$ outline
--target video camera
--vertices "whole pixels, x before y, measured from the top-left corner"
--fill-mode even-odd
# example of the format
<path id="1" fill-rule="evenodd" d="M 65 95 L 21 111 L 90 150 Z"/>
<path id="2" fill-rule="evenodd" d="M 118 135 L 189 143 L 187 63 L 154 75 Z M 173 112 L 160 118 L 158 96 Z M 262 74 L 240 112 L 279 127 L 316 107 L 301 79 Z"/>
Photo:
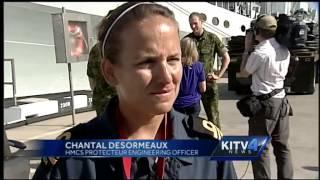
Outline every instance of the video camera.
<path id="1" fill-rule="evenodd" d="M 301 10 L 297 10 L 294 14 L 293 16 L 288 16 L 284 14 L 280 14 L 277 18 L 278 20 L 278 26 L 277 31 L 282 29 L 282 31 L 287 31 L 288 46 L 286 46 L 290 49 L 299 49 L 304 48 L 313 49 L 317 47 L 318 47 L 316 37 L 314 30 L 315 23 L 310 22 L 309 24 L 305 22 L 303 17 L 305 16 L 306 12 Z M 277 32 L 276 35 L 277 37 Z"/>
<path id="2" fill-rule="evenodd" d="M 290 49 L 291 48 L 295 49 L 300 48 L 306 48 L 306 41 L 312 41 L 316 38 L 312 39 L 313 35 L 309 35 L 312 33 L 313 26 L 313 23 L 308 23 L 310 24 L 305 23 L 302 18 L 296 18 L 299 17 L 299 12 L 300 11 L 296 12 L 294 16 L 289 16 L 285 14 L 279 14 L 279 16 L 276 16 L 277 22 L 277 28 L 275 36 L 277 40 L 280 44 L 284 45 Z M 255 29 L 255 24 L 258 20 L 253 20 L 252 22 L 251 20 L 250 28 L 246 30 L 246 34 L 249 32 L 254 32 Z M 252 34 L 255 35 L 254 33 Z"/>

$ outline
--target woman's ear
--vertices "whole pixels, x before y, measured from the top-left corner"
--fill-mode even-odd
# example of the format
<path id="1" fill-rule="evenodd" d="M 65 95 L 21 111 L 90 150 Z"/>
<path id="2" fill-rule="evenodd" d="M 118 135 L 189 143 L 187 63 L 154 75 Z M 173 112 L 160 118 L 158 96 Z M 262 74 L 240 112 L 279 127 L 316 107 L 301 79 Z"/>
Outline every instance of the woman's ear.
<path id="1" fill-rule="evenodd" d="M 100 64 L 101 71 L 104 77 L 104 78 L 108 83 L 110 85 L 114 87 L 117 83 L 117 80 L 114 73 L 114 65 L 107 59 L 102 59 L 101 63 Z"/>

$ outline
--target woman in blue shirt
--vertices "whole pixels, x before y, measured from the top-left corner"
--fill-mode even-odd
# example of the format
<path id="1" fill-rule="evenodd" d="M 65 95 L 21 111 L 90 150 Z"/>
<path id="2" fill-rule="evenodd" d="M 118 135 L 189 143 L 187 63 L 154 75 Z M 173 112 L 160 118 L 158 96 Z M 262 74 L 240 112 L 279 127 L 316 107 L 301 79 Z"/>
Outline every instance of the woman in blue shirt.
<path id="1" fill-rule="evenodd" d="M 198 61 L 198 57 L 199 57 L 196 44 L 194 40 L 188 37 L 181 39 L 181 47 L 183 70 L 183 74 L 180 86 L 180 90 L 177 98 L 174 104 L 174 109 L 182 113 L 194 116 L 198 116 L 200 112 L 201 108 L 200 104 L 201 94 L 205 92 L 206 88 L 204 67 L 202 63 Z"/>

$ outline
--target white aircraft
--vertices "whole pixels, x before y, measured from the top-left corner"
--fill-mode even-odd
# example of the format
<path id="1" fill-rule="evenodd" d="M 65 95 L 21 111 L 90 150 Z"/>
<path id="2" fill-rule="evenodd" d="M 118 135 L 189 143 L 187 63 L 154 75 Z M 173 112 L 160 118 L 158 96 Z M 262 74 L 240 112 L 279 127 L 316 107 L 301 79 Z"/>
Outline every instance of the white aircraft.
<path id="1" fill-rule="evenodd" d="M 216 34 L 221 38 L 233 36 L 244 35 L 245 29 L 249 29 L 250 23 L 253 19 L 243 16 L 231 11 L 218 7 L 206 2 L 155 2 L 167 7 L 173 11 L 177 20 L 179 23 L 182 34 L 183 36 L 191 31 L 188 20 L 188 16 L 193 12 L 198 12 L 206 14 L 207 20 L 205 23 L 205 27 L 207 30 Z M 84 13 L 101 16 L 105 16 L 108 12 L 108 11 L 114 9 L 125 2 L 35 2 L 33 3 L 60 8 L 64 7 L 65 9 Z M 216 25 L 212 24 L 215 23 Z"/>
<path id="2" fill-rule="evenodd" d="M 4 2 L 4 56 L 5 61 L 4 68 L 4 78 L 5 82 L 15 79 L 14 87 L 9 83 L 4 84 L 4 91 L 5 105 L 5 117 L 6 123 L 25 120 L 29 118 L 42 116 L 56 113 L 67 112 L 66 108 L 70 108 L 70 91 L 68 71 L 66 64 L 56 63 L 56 56 L 55 49 L 57 45 L 54 43 L 52 14 L 61 13 L 63 7 L 66 12 L 80 13 L 89 16 L 93 25 L 96 25 L 110 10 L 114 9 L 125 2 Z M 252 19 L 216 6 L 206 2 L 156 2 L 167 7 L 173 11 L 180 27 L 182 37 L 191 32 L 191 30 L 188 20 L 189 14 L 195 11 L 206 14 L 207 20 L 204 25 L 205 29 L 216 34 L 222 39 L 245 34 L 245 29 L 249 28 Z M 83 61 L 72 64 L 73 91 L 80 93 L 82 95 L 75 95 L 75 108 L 87 107 L 90 102 L 90 98 L 87 94 L 91 94 L 88 78 L 86 74 L 87 62 Z M 14 106 L 9 103 L 14 97 L 18 97 L 18 105 Z M 13 70 L 10 66 L 10 63 L 7 63 L 7 59 L 14 59 Z M 97 39 L 94 34 L 89 38 Z M 59 99 L 53 98 L 59 95 Z M 82 94 L 84 90 L 86 93 Z"/>

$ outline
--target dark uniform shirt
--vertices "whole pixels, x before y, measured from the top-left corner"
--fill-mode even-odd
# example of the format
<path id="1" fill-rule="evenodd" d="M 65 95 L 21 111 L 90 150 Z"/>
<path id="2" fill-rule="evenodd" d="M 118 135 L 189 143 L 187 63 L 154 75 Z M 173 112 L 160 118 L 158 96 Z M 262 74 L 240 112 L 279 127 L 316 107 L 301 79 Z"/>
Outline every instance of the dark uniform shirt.
<path id="1" fill-rule="evenodd" d="M 123 167 L 121 158 L 60 158 L 54 165 L 43 158 L 32 179 L 124 179 L 124 174 Z M 236 179 L 237 177 L 232 161 L 211 161 L 209 157 L 166 157 L 165 162 L 164 179 Z M 119 135 L 114 120 L 116 109 L 118 106 L 118 100 L 115 96 L 110 102 L 103 114 L 86 123 L 77 126 L 64 133 L 69 135 L 63 136 L 72 139 L 119 139 Z M 202 126 L 202 122 L 198 119 L 194 120 L 176 111 L 172 110 L 169 114 L 172 125 L 172 139 L 207 139 L 218 140 L 213 138 L 212 132 Z M 141 157 L 132 159 L 131 178 L 148 179 L 156 179 L 155 166 L 155 157 Z"/>
<path id="2" fill-rule="evenodd" d="M 102 113 L 107 102 L 110 100 L 111 96 L 115 95 L 116 93 L 115 89 L 108 84 L 105 80 L 103 76 L 100 68 L 101 58 L 101 52 L 100 54 L 98 43 L 91 49 L 89 56 L 87 67 L 87 73 L 88 77 L 93 79 L 95 82 L 95 86 L 93 90 L 92 104 L 97 113 L 98 114 Z"/>

